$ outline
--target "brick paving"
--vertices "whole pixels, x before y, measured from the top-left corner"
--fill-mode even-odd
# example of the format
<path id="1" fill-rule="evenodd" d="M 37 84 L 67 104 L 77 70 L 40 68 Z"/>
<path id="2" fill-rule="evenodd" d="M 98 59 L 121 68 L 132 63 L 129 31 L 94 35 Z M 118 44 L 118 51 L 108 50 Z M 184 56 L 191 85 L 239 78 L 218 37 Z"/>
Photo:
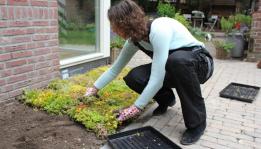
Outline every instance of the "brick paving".
<path id="1" fill-rule="evenodd" d="M 145 126 L 152 126 L 158 130 L 174 142 L 181 146 L 183 148 L 203 149 L 208 148 L 222 149 L 233 148 L 237 149 L 241 148 L 248 149 L 261 149 L 261 90 L 253 103 L 242 102 L 219 97 L 219 92 L 231 82 L 234 82 L 257 86 L 261 87 L 261 69 L 256 69 L 256 63 L 245 62 L 238 60 L 219 60 L 215 59 L 215 68 L 212 78 L 202 85 L 202 94 L 205 99 L 207 114 L 207 127 L 204 134 L 196 144 L 188 146 L 182 146 L 179 142 L 181 136 L 185 129 L 179 99 L 174 89 L 177 102 L 175 106 L 168 109 L 167 113 L 161 116 L 152 116 L 152 112 L 157 105 L 156 103 L 149 107 L 139 119 L 124 129 L 123 131 Z M 138 52 L 128 65 L 134 67 L 141 64 L 150 62 L 149 58 L 141 52 Z M 212 45 L 208 43 L 207 47 L 213 55 L 214 50 Z M 106 144 L 103 148 L 109 148 Z"/>

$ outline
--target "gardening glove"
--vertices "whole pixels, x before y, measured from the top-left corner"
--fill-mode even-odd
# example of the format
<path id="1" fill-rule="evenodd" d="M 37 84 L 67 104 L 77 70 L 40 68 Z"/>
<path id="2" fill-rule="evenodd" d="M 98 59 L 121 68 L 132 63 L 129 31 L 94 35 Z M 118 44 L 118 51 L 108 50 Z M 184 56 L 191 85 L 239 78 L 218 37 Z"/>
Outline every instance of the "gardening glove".
<path id="1" fill-rule="evenodd" d="M 86 93 L 84 95 L 85 97 L 94 96 L 98 97 L 97 93 L 98 91 L 99 90 L 95 87 L 89 87 L 88 89 L 87 87 Z"/>
<path id="2" fill-rule="evenodd" d="M 124 109 L 121 111 L 120 111 L 119 115 L 117 119 L 118 119 L 118 121 L 122 122 L 135 117 L 139 115 L 141 112 L 141 110 L 134 105 L 133 105 L 129 107 Z"/>

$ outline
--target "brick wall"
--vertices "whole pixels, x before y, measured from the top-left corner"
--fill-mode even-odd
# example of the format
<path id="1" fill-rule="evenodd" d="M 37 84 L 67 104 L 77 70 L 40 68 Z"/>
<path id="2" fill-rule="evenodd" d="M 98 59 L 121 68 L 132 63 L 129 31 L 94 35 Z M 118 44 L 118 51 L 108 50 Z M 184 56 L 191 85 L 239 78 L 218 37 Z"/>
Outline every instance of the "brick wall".
<path id="1" fill-rule="evenodd" d="M 12 99 L 23 92 L 21 91 L 26 88 L 40 88 L 45 86 L 54 78 L 59 76 L 59 64 L 58 41 L 58 25 L 57 0 L 0 0 L 0 102 L 6 101 Z"/>
<path id="2" fill-rule="evenodd" d="M 253 40 L 253 52 L 261 53 L 261 2 L 259 2 L 256 7 L 257 7 L 255 12 L 254 12 L 252 16 L 253 18 L 253 20 L 251 30 L 251 37 Z"/>

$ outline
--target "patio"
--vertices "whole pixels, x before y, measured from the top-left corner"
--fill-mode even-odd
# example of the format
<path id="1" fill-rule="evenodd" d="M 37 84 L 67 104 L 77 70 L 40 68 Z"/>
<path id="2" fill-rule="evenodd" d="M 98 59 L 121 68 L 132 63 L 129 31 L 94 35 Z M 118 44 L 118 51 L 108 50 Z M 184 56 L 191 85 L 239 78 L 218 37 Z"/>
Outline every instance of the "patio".
<path id="1" fill-rule="evenodd" d="M 175 106 L 169 109 L 167 113 L 162 116 L 156 116 L 152 117 L 152 112 L 157 105 L 156 103 L 147 109 L 144 114 L 139 117 L 139 119 L 124 129 L 123 131 L 149 125 L 154 127 L 174 142 L 181 146 L 183 148 L 243 148 L 247 149 L 260 148 L 261 144 L 261 100 L 261 93 L 258 94 L 255 101 L 251 103 L 242 102 L 219 97 L 219 92 L 231 82 L 234 82 L 257 86 L 261 87 L 261 70 L 256 68 L 256 63 L 252 63 L 236 60 L 221 60 L 215 59 L 215 69 L 212 77 L 202 87 L 202 93 L 205 98 L 207 113 L 207 128 L 204 134 L 196 144 L 188 146 L 182 146 L 179 142 L 182 134 L 185 129 L 179 100 L 176 93 L 177 102 Z M 150 62 L 147 56 L 140 52 L 139 51 L 128 65 L 132 67 L 145 63 Z M 215 51 L 211 42 L 207 42 L 206 45 L 213 56 Z M 102 149 L 110 148 L 107 144 Z"/>

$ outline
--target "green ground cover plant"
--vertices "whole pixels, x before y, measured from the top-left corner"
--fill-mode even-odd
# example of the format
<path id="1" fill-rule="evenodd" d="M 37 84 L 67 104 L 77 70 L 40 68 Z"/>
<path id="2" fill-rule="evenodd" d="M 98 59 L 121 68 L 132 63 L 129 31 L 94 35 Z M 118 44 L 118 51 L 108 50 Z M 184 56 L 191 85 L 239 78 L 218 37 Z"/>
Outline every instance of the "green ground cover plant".
<path id="1" fill-rule="evenodd" d="M 84 125 L 87 129 L 96 133 L 99 138 L 104 137 L 115 132 L 119 125 L 119 123 L 116 118 L 114 111 L 131 105 L 137 97 L 136 93 L 127 87 L 122 78 L 128 73 L 129 69 L 125 68 L 119 76 L 113 81 L 99 92 L 99 97 L 83 97 L 87 87 L 92 86 L 94 82 L 104 71 L 108 69 L 108 66 L 104 66 L 92 70 L 84 74 L 74 76 L 66 80 L 58 79 L 54 80 L 44 89 L 40 89 L 28 90 L 24 91 L 22 101 L 28 105 L 39 108 L 46 111 L 51 114 L 66 114 L 74 120 Z"/>

